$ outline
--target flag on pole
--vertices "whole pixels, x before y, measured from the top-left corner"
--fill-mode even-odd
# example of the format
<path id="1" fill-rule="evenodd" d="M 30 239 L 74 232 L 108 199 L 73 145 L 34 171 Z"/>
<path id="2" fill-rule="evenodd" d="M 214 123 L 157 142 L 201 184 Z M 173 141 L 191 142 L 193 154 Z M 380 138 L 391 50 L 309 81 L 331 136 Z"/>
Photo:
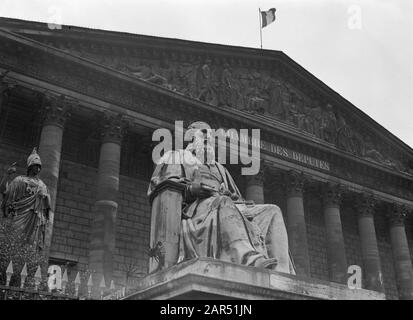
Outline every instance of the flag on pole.
<path id="1" fill-rule="evenodd" d="M 263 28 L 270 24 L 270 23 L 274 22 L 276 18 L 275 14 L 276 10 L 275 8 L 272 8 L 267 11 L 260 11 L 261 13 L 261 19 L 262 23 L 261 28 Z"/>

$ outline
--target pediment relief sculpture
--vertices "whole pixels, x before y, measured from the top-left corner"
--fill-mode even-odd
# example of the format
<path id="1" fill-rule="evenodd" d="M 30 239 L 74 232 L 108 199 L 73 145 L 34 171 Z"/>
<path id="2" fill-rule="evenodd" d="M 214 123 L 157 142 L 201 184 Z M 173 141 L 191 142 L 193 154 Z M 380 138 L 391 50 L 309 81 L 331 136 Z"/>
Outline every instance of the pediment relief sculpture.
<path id="1" fill-rule="evenodd" d="M 392 158 L 377 147 L 378 143 L 365 139 L 365 133 L 358 132 L 335 106 L 329 103 L 322 103 L 307 96 L 289 83 L 281 79 L 271 71 L 244 67 L 231 67 L 228 62 L 218 65 L 208 58 L 202 61 L 192 62 L 176 62 L 164 57 L 158 60 L 137 59 L 131 63 L 129 59 L 124 61 L 117 68 L 141 79 L 164 87 L 168 89 L 215 106 L 227 107 L 278 119 L 331 144 L 342 150 L 399 171 L 408 172 L 412 170 L 407 164 Z"/>

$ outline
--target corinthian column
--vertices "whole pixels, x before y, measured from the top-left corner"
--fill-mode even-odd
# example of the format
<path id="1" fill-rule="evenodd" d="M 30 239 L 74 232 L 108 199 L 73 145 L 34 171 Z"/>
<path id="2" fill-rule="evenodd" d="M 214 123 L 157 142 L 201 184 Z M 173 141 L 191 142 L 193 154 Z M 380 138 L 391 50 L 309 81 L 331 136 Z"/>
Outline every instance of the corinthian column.
<path id="1" fill-rule="evenodd" d="M 396 276 L 399 292 L 399 298 L 405 300 L 413 300 L 413 271 L 411 257 L 405 230 L 405 221 L 408 211 L 405 206 L 393 203 L 388 208 L 388 215 L 390 222 L 390 235 Z"/>
<path id="2" fill-rule="evenodd" d="M 63 134 L 65 122 L 70 115 L 70 106 L 64 96 L 56 97 L 48 96 L 44 96 L 43 102 L 44 120 L 41 132 L 39 146 L 39 153 L 42 163 L 42 169 L 40 175 L 41 178 L 47 186 L 49 190 L 51 198 L 51 210 L 49 214 L 49 221 L 46 229 L 45 242 L 45 254 L 48 255 L 50 247 L 53 229 L 54 219 L 54 214 L 56 203 L 56 198 L 59 175 Z"/>
<path id="3" fill-rule="evenodd" d="M 374 218 L 375 200 L 372 196 L 361 194 L 356 199 L 356 207 L 358 215 L 358 227 L 360 236 L 363 264 L 363 277 L 365 282 L 364 285 L 366 289 L 382 292 L 384 291 L 382 274 L 378 247 L 374 223 Z"/>
<path id="4" fill-rule="evenodd" d="M 124 122 L 121 116 L 104 115 L 102 134 L 102 140 L 100 154 L 97 183 L 96 201 L 94 205 L 89 258 L 89 268 L 95 272 L 97 277 L 97 281 L 101 280 L 102 275 L 104 275 L 106 282 L 111 280 L 113 271 L 113 256 L 115 248 L 115 225 L 118 206 L 117 199 L 119 187 L 119 178 L 121 147 L 121 143 L 124 132 Z"/>
<path id="5" fill-rule="evenodd" d="M 285 176 L 285 182 L 287 202 L 287 226 L 289 245 L 294 261 L 298 275 L 303 275 L 310 276 L 310 267 L 307 238 L 307 234 L 303 201 L 303 190 L 305 179 L 304 175 L 295 171 L 289 171 Z"/>
<path id="6" fill-rule="evenodd" d="M 265 168 L 261 165 L 260 171 L 255 175 L 250 175 L 246 176 L 246 194 L 245 196 L 247 200 L 252 200 L 257 204 L 264 204 L 264 172 Z"/>
<path id="7" fill-rule="evenodd" d="M 340 186 L 330 184 L 324 187 L 323 194 L 324 217 L 326 230 L 327 251 L 330 275 L 331 281 L 342 283 L 346 283 L 347 273 L 347 265 L 341 219 L 340 214 L 341 191 Z"/>

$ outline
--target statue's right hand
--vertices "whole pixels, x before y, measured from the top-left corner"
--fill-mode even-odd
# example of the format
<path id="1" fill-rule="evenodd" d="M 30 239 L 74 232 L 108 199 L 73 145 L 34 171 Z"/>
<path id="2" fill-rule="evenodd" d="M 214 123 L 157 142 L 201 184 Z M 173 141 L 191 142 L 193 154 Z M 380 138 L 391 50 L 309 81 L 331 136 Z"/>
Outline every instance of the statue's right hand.
<path id="1" fill-rule="evenodd" d="M 189 187 L 190 194 L 194 197 L 199 198 L 206 198 L 211 196 L 212 195 L 212 191 L 210 189 L 203 187 L 200 183 L 196 182 L 192 182 Z"/>

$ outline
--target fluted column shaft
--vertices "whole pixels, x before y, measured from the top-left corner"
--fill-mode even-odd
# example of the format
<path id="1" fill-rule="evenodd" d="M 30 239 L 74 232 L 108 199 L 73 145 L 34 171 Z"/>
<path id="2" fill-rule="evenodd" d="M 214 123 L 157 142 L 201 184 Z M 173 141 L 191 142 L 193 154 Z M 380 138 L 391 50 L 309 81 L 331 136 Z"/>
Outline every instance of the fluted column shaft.
<path id="1" fill-rule="evenodd" d="M 49 213 L 49 221 L 46 229 L 45 242 L 45 253 L 47 257 L 50 249 L 54 223 L 54 214 L 56 206 L 56 197 L 58 184 L 61 156 L 62 144 L 64 128 L 66 121 L 70 115 L 70 106 L 65 98 L 62 96 L 58 98 L 54 97 L 45 97 L 44 102 L 43 109 L 45 117 L 41 131 L 39 146 L 39 153 L 42 163 L 42 168 L 40 176 L 43 181 L 47 186 L 51 197 L 51 210 Z"/>
<path id="2" fill-rule="evenodd" d="M 96 199 L 93 210 L 93 217 L 90 248 L 89 255 L 89 268 L 95 273 L 97 281 L 101 281 L 101 277 L 104 276 L 107 283 L 112 279 L 113 267 L 113 257 L 115 249 L 115 242 L 116 234 L 115 230 L 118 205 L 117 200 L 119 188 L 119 179 L 121 148 L 121 143 L 124 131 L 124 126 L 121 116 L 116 116 L 105 115 L 103 126 L 102 135 L 97 182 Z"/>
<path id="3" fill-rule="evenodd" d="M 408 211 L 406 207 L 398 204 L 391 204 L 388 209 L 388 215 L 390 222 L 390 236 L 397 282 L 399 291 L 399 298 L 405 300 L 413 300 L 413 271 L 411 258 L 405 228 L 405 220 Z"/>
<path id="4" fill-rule="evenodd" d="M 300 275 L 310 276 L 310 265 L 308 249 L 307 233 L 303 200 L 303 190 L 305 179 L 303 174 L 294 171 L 290 171 L 284 176 L 285 180 L 287 212 L 287 229 L 290 249 L 295 265 L 297 274 Z"/>
<path id="5" fill-rule="evenodd" d="M 342 283 L 346 283 L 347 275 L 347 262 L 340 213 L 340 209 L 341 191 L 339 186 L 335 185 L 326 185 L 323 194 L 323 198 L 324 216 L 326 231 L 327 251 L 330 275 L 331 281 Z"/>
<path id="6" fill-rule="evenodd" d="M 375 201 L 373 197 L 363 194 L 358 196 L 356 201 L 358 217 L 358 228 L 360 236 L 361 247 L 363 263 L 363 269 L 364 287 L 367 289 L 382 292 L 384 291 L 383 282 L 383 278 L 381 268 L 379 252 L 374 222 Z"/>

